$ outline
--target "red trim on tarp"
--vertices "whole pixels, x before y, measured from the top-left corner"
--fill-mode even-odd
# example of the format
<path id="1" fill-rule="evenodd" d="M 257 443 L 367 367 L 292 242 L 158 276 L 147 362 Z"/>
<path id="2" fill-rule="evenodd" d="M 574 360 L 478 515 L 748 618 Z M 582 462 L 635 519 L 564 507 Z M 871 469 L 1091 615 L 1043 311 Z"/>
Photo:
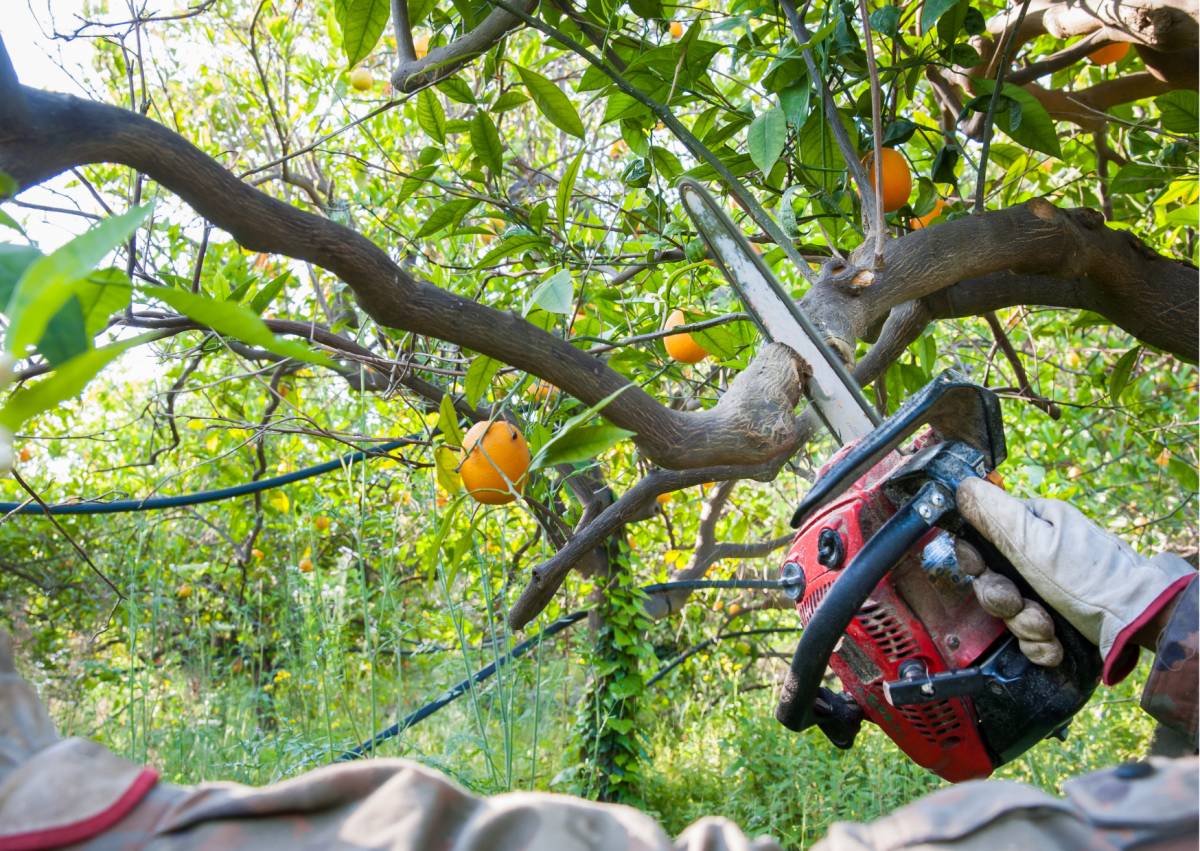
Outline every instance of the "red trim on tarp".
<path id="1" fill-rule="evenodd" d="M 82 842 L 110 828 L 132 811 L 157 782 L 160 776 L 154 769 L 144 768 L 119 798 L 106 809 L 85 819 L 51 828 L 14 834 L 0 835 L 0 851 L 42 851 Z"/>

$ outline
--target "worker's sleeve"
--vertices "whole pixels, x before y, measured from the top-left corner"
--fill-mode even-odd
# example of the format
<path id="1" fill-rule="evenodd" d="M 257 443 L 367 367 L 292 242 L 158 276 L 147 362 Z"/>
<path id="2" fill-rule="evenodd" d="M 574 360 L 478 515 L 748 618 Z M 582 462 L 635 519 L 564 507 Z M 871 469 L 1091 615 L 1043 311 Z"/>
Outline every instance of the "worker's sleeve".
<path id="1" fill-rule="evenodd" d="M 1142 707 L 1162 724 L 1187 738 L 1193 750 L 1197 747 L 1198 710 L 1200 706 L 1198 694 L 1200 639 L 1200 602 L 1198 598 L 1198 580 L 1194 577 L 1179 596 L 1169 621 L 1159 638 L 1154 661 L 1142 697 Z"/>
<path id="2" fill-rule="evenodd" d="M 811 851 L 994 851 L 998 849 L 1029 849 L 1193 848 L 1198 827 L 1198 761 L 1194 756 L 1176 760 L 1153 758 L 1149 761 L 1128 763 L 1068 781 L 1064 786 L 1064 799 L 1026 785 L 1000 780 L 975 781 L 944 788 L 871 823 L 837 822 Z"/>

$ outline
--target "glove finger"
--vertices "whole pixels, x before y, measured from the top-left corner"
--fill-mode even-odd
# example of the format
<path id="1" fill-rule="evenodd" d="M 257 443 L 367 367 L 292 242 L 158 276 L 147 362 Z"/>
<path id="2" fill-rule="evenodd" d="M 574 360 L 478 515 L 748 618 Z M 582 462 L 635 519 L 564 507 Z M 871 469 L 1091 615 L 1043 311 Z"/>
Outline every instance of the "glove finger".
<path id="1" fill-rule="evenodd" d="M 976 577 L 984 573 L 987 569 L 982 557 L 973 546 L 960 538 L 955 540 L 955 553 L 959 568 L 962 573 L 972 577 Z"/>
<path id="2" fill-rule="evenodd" d="M 1048 641 L 1028 641 L 1018 639 L 1019 650 L 1034 664 L 1044 667 L 1057 667 L 1063 660 L 1064 652 L 1061 644 L 1055 638 Z"/>
<path id="3" fill-rule="evenodd" d="M 989 570 L 974 579 L 972 584 L 979 603 L 988 613 L 1007 621 L 1017 615 L 1023 608 L 1024 600 L 1017 586 L 1008 578 Z"/>
<path id="4" fill-rule="evenodd" d="M 1054 625 L 1048 613 L 1038 603 L 1025 598 L 1021 611 L 1005 622 L 1009 630 L 1020 639 L 1031 641 L 1051 641 L 1054 637 Z"/>
<path id="5" fill-rule="evenodd" d="M 970 524 L 1002 552 L 1015 567 L 1037 587 L 1036 577 L 1029 574 L 1037 571 L 1036 562 L 1027 555 L 1045 552 L 1053 541 L 1054 527 L 1030 511 L 1025 501 L 1012 496 L 1002 489 L 982 479 L 971 478 L 965 480 L 959 485 L 956 496 L 959 512 Z"/>

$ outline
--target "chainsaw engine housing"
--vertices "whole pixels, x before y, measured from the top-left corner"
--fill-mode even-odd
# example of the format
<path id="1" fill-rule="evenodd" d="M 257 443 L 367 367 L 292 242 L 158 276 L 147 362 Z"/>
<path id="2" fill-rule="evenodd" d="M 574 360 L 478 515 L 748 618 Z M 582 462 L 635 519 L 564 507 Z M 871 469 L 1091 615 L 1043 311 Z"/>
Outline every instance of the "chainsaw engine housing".
<path id="1" fill-rule="evenodd" d="M 1099 654 L 1066 622 L 1051 612 L 1066 658 L 1058 668 L 1042 668 L 1027 661 L 1003 623 L 979 606 L 968 577 L 958 569 L 952 535 L 934 526 L 883 577 L 848 624 L 829 661 L 847 696 L 914 761 L 950 782 L 984 777 L 1048 735 L 1063 732 L 1069 719 L 1087 700 L 1099 679 Z M 912 466 L 911 459 L 891 451 L 834 499 L 806 517 L 787 554 L 784 574 L 802 572 L 804 580 L 796 610 L 806 627 L 843 571 L 896 510 L 894 480 Z M 1031 598 L 1034 594 L 998 553 L 968 529 L 959 529 L 983 554 L 990 567 L 1011 577 Z M 936 443 L 938 436 L 929 432 L 918 444 Z M 835 465 L 853 447 L 847 447 L 826 466 Z"/>

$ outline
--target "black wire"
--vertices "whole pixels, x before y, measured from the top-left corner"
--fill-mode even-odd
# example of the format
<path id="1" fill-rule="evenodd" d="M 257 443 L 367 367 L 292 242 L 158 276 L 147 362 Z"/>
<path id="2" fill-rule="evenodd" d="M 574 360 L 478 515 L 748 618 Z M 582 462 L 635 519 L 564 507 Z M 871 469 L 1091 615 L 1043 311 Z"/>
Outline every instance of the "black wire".
<path id="1" fill-rule="evenodd" d="M 565 630 L 585 617 L 589 610 L 577 610 L 556 620 L 535 636 L 517 645 L 506 654 L 455 685 L 438 697 L 362 743 L 342 753 L 333 761 L 344 762 L 360 758 L 384 742 L 395 737 L 435 713 L 467 692 L 471 687 L 491 677 L 503 665 L 522 656 L 545 639 Z M 684 580 L 646 585 L 641 590 L 649 594 L 659 591 L 711 588 L 777 589 L 785 587 L 780 580 L 734 580 Z M 655 683 L 670 670 L 704 648 L 725 638 L 746 635 L 797 631 L 799 628 L 783 629 L 774 628 L 722 634 L 701 643 L 657 672 L 646 685 Z"/>
<path id="2" fill-rule="evenodd" d="M 393 450 L 420 441 L 420 435 L 412 435 L 406 438 L 390 441 L 368 449 L 351 452 L 336 459 L 282 475 L 229 487 L 188 494 L 132 500 L 118 500 L 102 502 L 61 503 L 44 507 L 34 502 L 0 502 L 0 513 L 17 514 L 91 515 L 153 510 L 201 504 L 256 493 L 326 473 L 358 463 L 369 458 L 384 455 Z"/>

